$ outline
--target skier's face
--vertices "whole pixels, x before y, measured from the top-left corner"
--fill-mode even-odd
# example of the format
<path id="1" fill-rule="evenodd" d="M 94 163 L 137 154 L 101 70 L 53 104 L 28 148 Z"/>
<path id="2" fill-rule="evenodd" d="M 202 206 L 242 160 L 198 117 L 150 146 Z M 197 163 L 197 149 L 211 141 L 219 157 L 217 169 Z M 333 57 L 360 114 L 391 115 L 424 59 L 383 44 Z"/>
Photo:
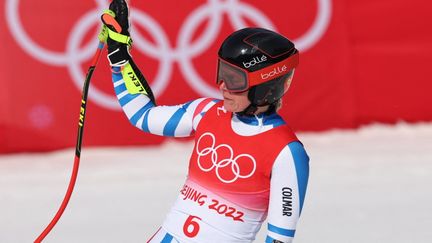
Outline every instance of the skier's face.
<path id="1" fill-rule="evenodd" d="M 227 111 L 232 112 L 240 112 L 245 110 L 251 103 L 248 98 L 248 91 L 240 92 L 229 92 L 226 88 L 224 82 L 220 82 L 220 88 L 222 95 L 224 99 L 224 107 Z"/>

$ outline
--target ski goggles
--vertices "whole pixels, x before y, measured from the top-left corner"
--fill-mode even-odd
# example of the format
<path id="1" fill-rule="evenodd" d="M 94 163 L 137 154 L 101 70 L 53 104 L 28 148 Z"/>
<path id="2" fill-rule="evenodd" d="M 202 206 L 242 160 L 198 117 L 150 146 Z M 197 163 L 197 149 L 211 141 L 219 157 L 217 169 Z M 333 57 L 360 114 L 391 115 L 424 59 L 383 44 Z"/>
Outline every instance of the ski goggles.
<path id="1" fill-rule="evenodd" d="M 219 57 L 218 63 L 217 84 L 224 82 L 226 90 L 233 92 L 243 92 L 247 90 L 251 87 L 268 81 L 282 76 L 286 74 L 298 65 L 299 61 L 299 54 L 298 52 L 288 58 L 269 66 L 259 70 L 250 73 L 247 69 L 239 67 L 224 60 Z"/>

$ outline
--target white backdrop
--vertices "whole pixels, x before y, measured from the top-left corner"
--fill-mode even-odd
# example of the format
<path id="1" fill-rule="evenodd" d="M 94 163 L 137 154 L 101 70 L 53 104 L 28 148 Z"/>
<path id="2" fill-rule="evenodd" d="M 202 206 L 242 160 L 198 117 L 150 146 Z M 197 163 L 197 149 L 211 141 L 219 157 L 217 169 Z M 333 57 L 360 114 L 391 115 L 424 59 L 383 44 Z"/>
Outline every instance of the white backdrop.
<path id="1" fill-rule="evenodd" d="M 310 179 L 302 216 L 298 226 L 295 243 L 379 243 L 383 242 L 402 243 L 422 243 L 431 242 L 432 236 L 432 143 L 432 124 L 399 124 L 394 126 L 372 125 L 358 130 L 334 131 L 319 133 L 298 133 L 310 156 Z M 90 242 L 95 243 L 126 242 L 145 242 L 156 231 L 173 202 L 185 178 L 189 154 L 193 144 L 170 141 L 160 147 L 83 148 L 80 171 L 74 193 L 67 209 L 54 229 L 44 242 Z M 66 190 L 74 158 L 74 150 L 70 149 L 51 153 L 8 155 L 0 156 L 0 243 L 32 242 L 46 226 L 55 214 Z M 255 242 L 264 242 L 266 226 L 263 226 Z"/>

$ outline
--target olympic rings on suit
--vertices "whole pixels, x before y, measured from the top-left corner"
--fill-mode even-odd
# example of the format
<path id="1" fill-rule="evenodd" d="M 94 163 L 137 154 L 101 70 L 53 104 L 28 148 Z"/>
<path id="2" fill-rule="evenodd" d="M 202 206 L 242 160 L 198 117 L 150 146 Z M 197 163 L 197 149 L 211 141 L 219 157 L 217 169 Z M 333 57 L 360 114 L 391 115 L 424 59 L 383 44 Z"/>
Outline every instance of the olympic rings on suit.
<path id="1" fill-rule="evenodd" d="M 205 172 L 211 172 L 214 168 L 217 178 L 222 182 L 227 183 L 232 183 L 241 178 L 243 179 L 251 177 L 256 171 L 256 161 L 254 157 L 248 154 L 241 154 L 234 157 L 234 153 L 232 147 L 227 144 L 222 144 L 216 145 L 216 140 L 214 134 L 207 132 L 202 134 L 198 140 L 196 146 L 197 160 L 197 164 L 200 169 Z M 242 171 L 238 162 L 240 158 L 243 158 L 243 164 L 245 157 L 251 165 L 251 170 L 244 174 L 241 173 Z M 200 148 L 201 142 L 204 137 L 209 137 L 211 141 L 210 145 L 204 148 Z M 222 174 L 220 170 L 225 168 L 231 168 L 232 175 L 228 179 L 225 172 L 225 178 L 220 174 Z M 222 157 L 219 151 L 224 148 L 229 151 L 229 155 Z M 203 163 L 201 160 L 203 157 L 211 159 L 211 164 L 212 165 L 208 166 L 209 163 Z M 228 170 L 223 170 L 226 172 Z"/>

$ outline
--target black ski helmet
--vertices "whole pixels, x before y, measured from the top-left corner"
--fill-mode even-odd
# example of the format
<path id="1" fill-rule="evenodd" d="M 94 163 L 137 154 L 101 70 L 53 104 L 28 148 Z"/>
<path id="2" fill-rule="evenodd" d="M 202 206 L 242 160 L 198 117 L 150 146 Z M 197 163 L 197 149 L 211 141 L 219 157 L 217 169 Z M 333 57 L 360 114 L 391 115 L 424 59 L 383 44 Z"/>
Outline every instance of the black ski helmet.
<path id="1" fill-rule="evenodd" d="M 287 78 L 293 74 L 293 70 L 298 64 L 299 53 L 292 42 L 285 37 L 273 31 L 261 28 L 244 28 L 234 32 L 224 40 L 218 52 L 219 59 L 218 66 L 218 73 L 217 84 L 224 80 L 226 88 L 233 92 L 242 92 L 248 90 L 248 98 L 252 104 L 244 112 L 252 114 L 256 111 L 258 106 L 273 105 L 277 103 L 284 94 L 284 84 Z M 232 79 L 233 72 L 238 77 L 236 81 L 226 83 L 228 79 Z"/>

